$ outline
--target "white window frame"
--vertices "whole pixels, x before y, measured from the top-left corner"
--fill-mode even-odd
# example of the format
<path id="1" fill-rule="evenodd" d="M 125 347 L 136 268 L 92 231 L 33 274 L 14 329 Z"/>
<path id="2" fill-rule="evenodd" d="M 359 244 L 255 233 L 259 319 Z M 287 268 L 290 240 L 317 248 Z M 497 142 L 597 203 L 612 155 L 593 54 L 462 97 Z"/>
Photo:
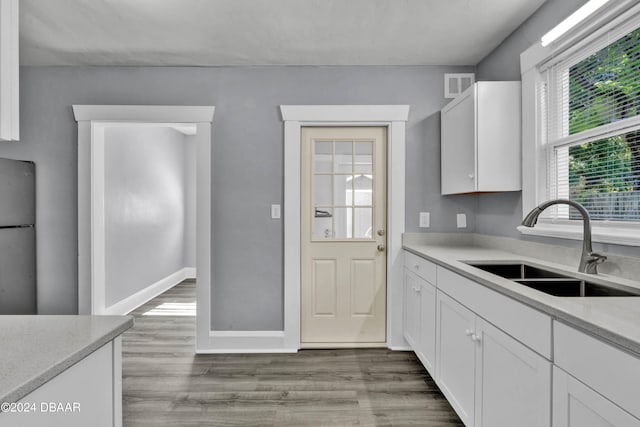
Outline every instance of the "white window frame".
<path id="1" fill-rule="evenodd" d="M 549 172 L 547 155 L 548 151 L 543 146 L 545 136 L 541 106 L 537 92 L 544 79 L 543 73 L 539 70 L 551 61 L 560 61 L 566 57 L 578 54 L 580 49 L 593 49 L 593 43 L 609 30 L 628 25 L 630 19 L 640 23 L 640 4 L 635 0 L 620 0 L 606 5 L 580 24 L 569 31 L 554 42 L 545 47 L 539 42 L 521 54 L 523 141 L 522 153 L 523 159 L 523 182 L 522 199 L 523 219 L 533 208 L 545 201 Z M 625 223 L 617 221 L 592 221 L 592 241 L 630 246 L 640 246 L 640 223 Z M 542 220 L 533 228 L 521 226 L 517 228 L 522 234 L 580 240 L 582 239 L 582 226 L 581 222 L 558 219 Z"/>

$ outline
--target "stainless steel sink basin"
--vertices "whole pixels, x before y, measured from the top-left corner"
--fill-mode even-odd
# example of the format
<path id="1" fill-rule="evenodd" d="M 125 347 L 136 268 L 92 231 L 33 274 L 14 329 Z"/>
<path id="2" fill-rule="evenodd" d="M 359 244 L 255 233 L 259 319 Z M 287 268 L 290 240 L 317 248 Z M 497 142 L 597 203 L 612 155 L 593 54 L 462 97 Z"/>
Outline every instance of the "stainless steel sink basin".
<path id="1" fill-rule="evenodd" d="M 568 276 L 527 264 L 523 263 L 494 263 L 490 264 L 478 263 L 468 263 L 472 266 L 504 278 L 515 280 L 519 279 L 540 278 L 567 278 Z"/>
<path id="2" fill-rule="evenodd" d="M 640 292 L 632 292 L 608 286 L 577 279 L 531 279 L 529 280 L 514 280 L 518 283 L 548 294 L 556 296 L 573 297 L 595 297 L 618 296 L 640 296 Z"/>
<path id="3" fill-rule="evenodd" d="M 640 290 L 616 285 L 615 286 L 584 280 L 580 278 L 537 267 L 529 264 L 513 262 L 494 263 L 468 262 L 467 264 L 482 270 L 550 295 L 562 297 L 589 297 L 640 296 Z"/>

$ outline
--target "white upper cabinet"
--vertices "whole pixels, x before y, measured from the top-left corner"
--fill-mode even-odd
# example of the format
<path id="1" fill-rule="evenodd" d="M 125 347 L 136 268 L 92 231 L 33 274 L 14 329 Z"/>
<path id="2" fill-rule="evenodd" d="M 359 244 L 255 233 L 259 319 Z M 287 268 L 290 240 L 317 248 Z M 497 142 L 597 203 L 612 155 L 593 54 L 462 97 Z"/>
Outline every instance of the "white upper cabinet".
<path id="1" fill-rule="evenodd" d="M 441 194 L 455 194 L 480 192 L 521 191 L 521 97 L 520 82 L 491 82 L 487 81 L 474 84 L 443 108 L 441 112 Z"/>
<path id="2" fill-rule="evenodd" d="M 0 0 L 0 140 L 19 140 L 19 38 L 18 27 L 19 21 L 18 0 Z"/>

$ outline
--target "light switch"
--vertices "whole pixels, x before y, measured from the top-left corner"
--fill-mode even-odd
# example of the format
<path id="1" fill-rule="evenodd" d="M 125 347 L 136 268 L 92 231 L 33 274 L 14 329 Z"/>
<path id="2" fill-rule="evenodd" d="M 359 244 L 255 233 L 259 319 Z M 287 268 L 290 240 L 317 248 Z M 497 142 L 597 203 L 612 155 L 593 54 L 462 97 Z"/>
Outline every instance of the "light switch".
<path id="1" fill-rule="evenodd" d="M 457 214 L 457 228 L 465 228 L 467 227 L 466 214 L 462 213 L 458 213 L 460 214 Z"/>
<path id="2" fill-rule="evenodd" d="M 278 204 L 272 204 L 271 207 L 271 218 L 274 219 L 280 219 L 281 217 L 281 206 Z"/>
<path id="3" fill-rule="evenodd" d="M 419 215 L 419 227 L 424 228 L 429 228 L 430 226 L 430 212 L 420 212 Z"/>

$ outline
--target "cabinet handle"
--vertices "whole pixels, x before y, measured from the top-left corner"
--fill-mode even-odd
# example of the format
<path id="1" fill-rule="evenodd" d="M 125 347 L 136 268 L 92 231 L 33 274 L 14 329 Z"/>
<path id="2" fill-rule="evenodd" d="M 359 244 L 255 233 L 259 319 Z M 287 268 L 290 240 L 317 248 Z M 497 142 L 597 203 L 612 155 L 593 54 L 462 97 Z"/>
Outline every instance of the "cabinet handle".
<path id="1" fill-rule="evenodd" d="M 474 335 L 472 330 L 470 329 L 466 329 L 465 332 L 466 336 L 470 336 Z"/>
<path id="2" fill-rule="evenodd" d="M 419 293 L 421 292 L 421 287 L 416 287 L 415 290 L 418 294 Z"/>
<path id="3" fill-rule="evenodd" d="M 468 174 L 468 178 L 470 179 L 474 179 L 474 174 Z"/>
<path id="4" fill-rule="evenodd" d="M 472 341 L 479 343 L 481 342 L 481 337 L 479 335 L 473 334 L 471 336 Z"/>

